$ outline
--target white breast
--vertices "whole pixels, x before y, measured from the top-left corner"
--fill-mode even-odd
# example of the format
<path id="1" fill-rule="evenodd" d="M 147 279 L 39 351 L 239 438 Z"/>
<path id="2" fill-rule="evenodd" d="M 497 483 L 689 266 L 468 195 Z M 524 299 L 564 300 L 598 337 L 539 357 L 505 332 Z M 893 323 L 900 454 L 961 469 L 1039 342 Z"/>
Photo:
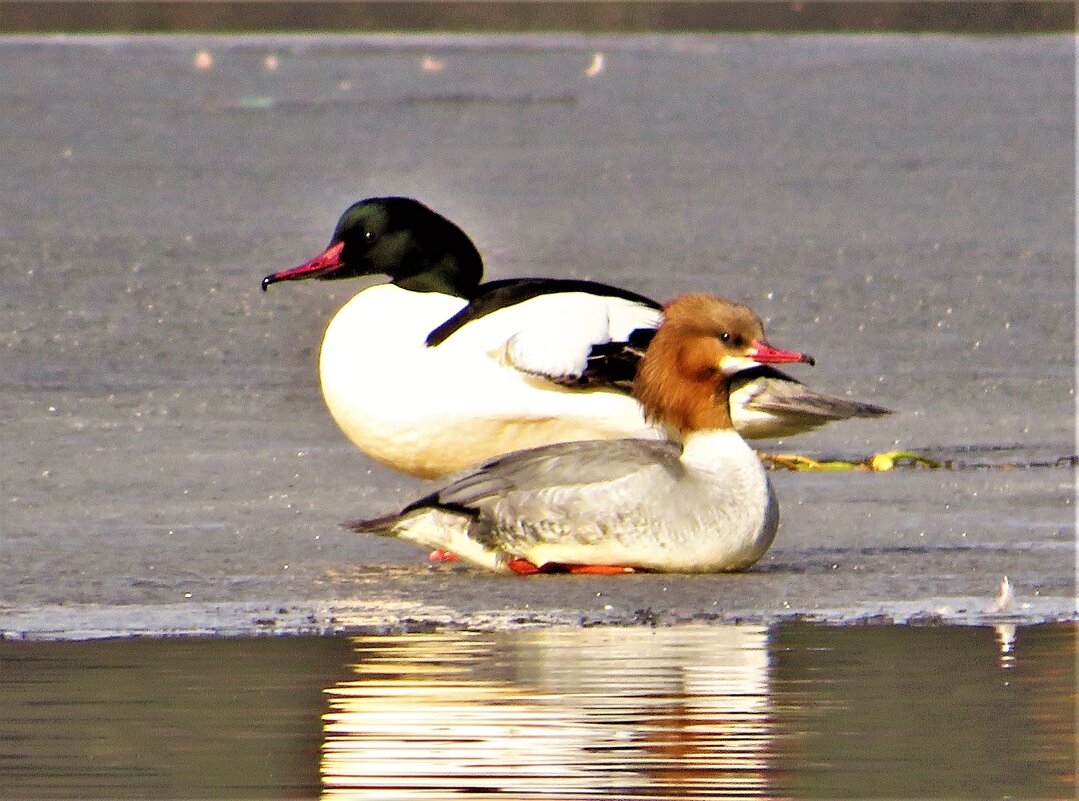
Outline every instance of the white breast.
<path id="1" fill-rule="evenodd" d="M 388 284 L 365 289 L 348 302 L 333 319 L 323 341 L 320 366 L 323 393 L 332 416 L 350 439 L 372 457 L 396 469 L 428 478 L 455 471 L 497 454 L 558 441 L 659 435 L 645 423 L 635 400 L 616 392 L 583 392 L 568 390 L 514 368 L 506 353 L 511 339 L 530 327 L 571 326 L 574 320 L 542 317 L 543 306 L 552 307 L 550 295 L 500 310 L 465 325 L 439 346 L 426 347 L 428 333 L 466 305 L 463 299 L 436 293 L 416 293 Z"/>

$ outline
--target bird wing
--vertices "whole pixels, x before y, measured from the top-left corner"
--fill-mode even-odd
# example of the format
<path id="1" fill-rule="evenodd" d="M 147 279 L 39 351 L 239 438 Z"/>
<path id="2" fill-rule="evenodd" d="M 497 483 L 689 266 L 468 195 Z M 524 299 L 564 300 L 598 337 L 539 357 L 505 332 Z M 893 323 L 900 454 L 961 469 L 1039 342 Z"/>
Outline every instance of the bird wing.
<path id="1" fill-rule="evenodd" d="M 626 340 L 614 341 L 602 344 L 592 345 L 584 372 L 576 380 L 573 385 L 580 388 L 597 389 L 611 389 L 631 395 L 638 365 L 655 333 L 655 328 L 637 328 L 630 333 Z"/>
<path id="2" fill-rule="evenodd" d="M 661 308 L 655 301 L 632 292 L 600 283 L 580 280 L 531 278 L 489 282 L 481 286 L 478 294 L 459 312 L 432 331 L 427 338 L 428 345 L 435 348 L 469 324 L 489 317 L 492 326 L 507 326 L 502 354 L 506 364 L 526 375 L 545 379 L 561 386 L 592 389 L 609 388 L 628 393 L 641 355 L 660 320 Z"/>
<path id="3" fill-rule="evenodd" d="M 478 513 L 488 509 L 508 494 L 539 494 L 548 490 L 595 486 L 620 480 L 640 470 L 657 470 L 675 480 L 683 474 L 679 446 L 664 440 L 623 439 L 619 440 L 565 442 L 516 452 L 494 458 L 452 479 L 446 485 L 407 507 L 405 511 L 423 507 L 442 507 L 457 511 Z"/>
<path id="4" fill-rule="evenodd" d="M 890 414 L 891 410 L 873 404 L 817 393 L 779 370 L 764 366 L 737 373 L 732 381 L 731 388 L 732 400 L 737 396 L 744 408 L 781 416 L 792 421 L 796 420 L 807 426 L 817 426 L 827 422 L 855 417 L 877 417 Z M 744 388 L 746 393 L 738 394 Z"/>

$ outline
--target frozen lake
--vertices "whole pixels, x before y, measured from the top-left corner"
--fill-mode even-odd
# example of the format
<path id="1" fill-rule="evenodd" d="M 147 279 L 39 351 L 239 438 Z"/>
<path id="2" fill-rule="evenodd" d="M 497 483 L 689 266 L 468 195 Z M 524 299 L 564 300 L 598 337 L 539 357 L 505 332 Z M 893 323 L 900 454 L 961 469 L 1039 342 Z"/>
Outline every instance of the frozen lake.
<path id="1" fill-rule="evenodd" d="M 772 622 L 788 618 L 985 621 L 1005 574 L 1017 590 L 1008 618 L 1021 622 L 1075 619 L 1074 468 L 1064 460 L 1074 452 L 1074 173 L 1073 40 L 1068 36 L 977 38 L 882 36 L 319 36 L 260 37 L 0 38 L 0 308 L 3 513 L 0 517 L 0 632 L 9 637 L 66 638 L 136 633 L 367 632 L 424 627 L 513 628 L 527 623 Z M 391 511 L 424 488 L 369 461 L 341 436 L 320 401 L 316 362 L 324 325 L 362 283 L 296 284 L 258 292 L 262 275 L 306 260 L 324 247 L 339 213 L 354 199 L 379 194 L 414 195 L 473 235 L 492 278 L 529 275 L 592 277 L 664 299 L 688 290 L 714 291 L 748 303 L 766 317 L 774 343 L 814 353 L 819 366 L 796 373 L 815 388 L 892 407 L 890 418 L 837 425 L 774 447 L 855 459 L 897 446 L 991 468 L 871 473 L 775 473 L 784 524 L 770 554 L 745 575 L 506 578 L 429 564 L 410 546 L 347 534 L 337 521 Z"/>

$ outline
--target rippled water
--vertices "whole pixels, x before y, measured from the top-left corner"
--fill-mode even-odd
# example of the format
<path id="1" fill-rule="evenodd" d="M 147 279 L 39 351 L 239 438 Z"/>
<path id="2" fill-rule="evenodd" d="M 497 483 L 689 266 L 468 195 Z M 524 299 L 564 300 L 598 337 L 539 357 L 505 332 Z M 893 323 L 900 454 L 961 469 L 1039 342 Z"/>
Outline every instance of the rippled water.
<path id="1" fill-rule="evenodd" d="M 549 628 L 497 633 L 448 632 L 345 638 L 126 640 L 73 643 L 0 642 L 0 798 L 277 797 L 440 799 L 487 792 L 511 799 L 552 798 L 1073 797 L 1075 781 L 1075 626 L 1060 624 L 1020 627 L 829 627 L 787 622 L 773 627 Z"/>

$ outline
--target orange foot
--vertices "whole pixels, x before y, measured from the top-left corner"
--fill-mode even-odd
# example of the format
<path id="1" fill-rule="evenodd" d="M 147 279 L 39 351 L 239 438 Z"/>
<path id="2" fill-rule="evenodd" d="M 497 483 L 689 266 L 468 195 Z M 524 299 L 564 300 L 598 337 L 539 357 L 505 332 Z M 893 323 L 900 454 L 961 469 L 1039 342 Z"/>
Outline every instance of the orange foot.
<path id="1" fill-rule="evenodd" d="M 623 574 L 636 572 L 634 568 L 614 565 L 583 565 L 565 564 L 550 562 L 537 566 L 524 558 L 517 558 L 508 562 L 507 566 L 514 572 L 520 575 L 529 575 L 539 573 L 571 573 L 605 575 Z"/>
<path id="2" fill-rule="evenodd" d="M 428 560 L 434 562 L 449 562 L 458 561 L 459 557 L 451 552 L 437 549 L 430 552 L 428 556 Z"/>

